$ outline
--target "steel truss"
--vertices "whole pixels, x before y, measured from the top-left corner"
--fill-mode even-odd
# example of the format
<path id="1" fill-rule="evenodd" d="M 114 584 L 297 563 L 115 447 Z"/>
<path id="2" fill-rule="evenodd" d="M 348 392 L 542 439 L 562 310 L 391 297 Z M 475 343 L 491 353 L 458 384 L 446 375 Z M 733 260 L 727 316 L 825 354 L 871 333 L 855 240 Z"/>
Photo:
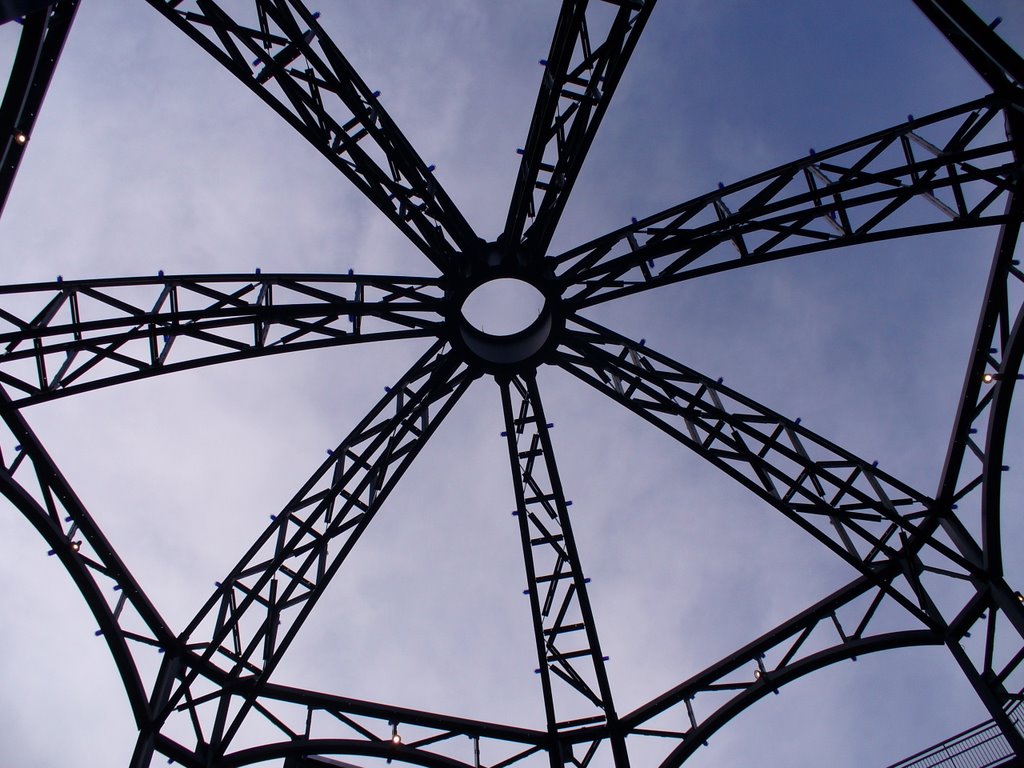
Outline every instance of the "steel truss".
<path id="1" fill-rule="evenodd" d="M 428 766 L 629 765 L 631 745 L 646 738 L 668 740 L 665 768 L 680 765 L 737 713 L 795 679 L 839 661 L 893 648 L 943 644 L 950 650 L 1014 754 L 1024 760 L 1024 737 L 1010 717 L 1024 673 L 1024 604 L 1004 579 L 999 512 L 1007 418 L 1024 351 L 1024 275 L 1014 258 L 1024 210 L 1024 61 L 959 0 L 914 0 L 991 87 L 990 95 L 800 159 L 645 218 L 559 255 L 548 253 L 551 238 L 594 136 L 654 6 L 654 0 L 563 0 L 503 232 L 494 243 L 483 243 L 313 14 L 297 0 L 253 0 L 229 11 L 211 0 L 148 0 L 154 7 L 275 110 L 378 207 L 441 274 L 433 277 L 353 275 L 203 275 L 58 282 L 0 288 L 0 490 L 46 540 L 89 604 L 121 675 L 140 734 L 131 764 L 146 767 L 158 754 L 187 766 L 246 765 L 277 758 L 292 766 L 323 764 L 318 755 L 362 755 Z M 980 227 L 998 228 L 999 238 L 945 464 L 934 496 L 914 488 L 788 417 L 586 317 L 588 306 L 738 267 L 869 242 Z M 280 511 L 185 628 L 168 627 L 25 421 L 26 405 L 178 370 L 314 348 L 414 337 L 431 343 Z M 498 383 L 545 711 L 545 728 L 527 729 L 285 687 L 272 675 L 305 620 L 401 477 L 471 384 L 485 376 Z M 616 712 L 578 547 L 535 372 L 542 366 L 556 366 L 643 419 L 730 476 L 856 571 L 853 581 L 630 713 Z M 0 115 L 5 130 L 0 203 L 5 197 L 77 3 L 66 0 L 30 12 Z M 468 327 L 460 308 L 470 291 L 493 278 L 512 276 L 531 282 L 548 300 L 537 323 L 514 337 L 493 337 Z M 135 654 L 156 647 L 164 654 L 155 681 L 144 681 Z M 254 747 L 238 740 L 240 729 L 257 720 L 278 736 Z"/>
<path id="2" fill-rule="evenodd" d="M 0 24 L 19 17 L 22 28 L 16 55 L 0 107 L 0 212 L 2 212 L 26 147 L 30 140 L 37 116 L 78 7 L 78 0 L 59 0 L 50 4 L 39 0 L 12 0 L 0 7 Z"/>

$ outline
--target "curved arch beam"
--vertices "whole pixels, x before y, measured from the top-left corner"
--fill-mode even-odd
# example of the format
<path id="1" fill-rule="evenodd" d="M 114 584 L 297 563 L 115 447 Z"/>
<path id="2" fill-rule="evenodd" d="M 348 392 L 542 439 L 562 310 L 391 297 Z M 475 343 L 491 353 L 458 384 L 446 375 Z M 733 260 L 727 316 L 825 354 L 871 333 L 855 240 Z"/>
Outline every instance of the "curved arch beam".
<path id="1" fill-rule="evenodd" d="M 985 477 L 983 481 L 984 493 L 982 519 L 982 544 L 986 570 L 996 576 L 1003 576 L 1003 561 L 1000 510 L 1002 506 L 1002 485 L 1004 446 L 1010 410 L 1024 352 L 1024 306 L 1018 311 L 996 382 L 988 427 L 985 453 L 986 457 Z"/>
<path id="2" fill-rule="evenodd" d="M 733 718 L 756 702 L 790 682 L 797 680 L 810 673 L 839 662 L 870 654 L 893 649 L 942 644 L 933 632 L 925 630 L 888 633 L 847 642 L 811 655 L 771 675 L 762 675 L 763 685 L 751 686 L 741 692 L 686 734 L 686 738 L 661 764 L 661 768 L 677 768 L 718 730 Z"/>
<path id="3" fill-rule="evenodd" d="M 283 731 L 282 737 L 288 744 L 307 745 L 299 748 L 302 755 L 325 754 L 325 745 L 356 740 L 379 745 L 390 740 L 397 731 L 406 746 L 423 754 L 440 749 L 447 749 L 448 756 L 460 750 L 451 748 L 452 741 L 461 738 L 471 739 L 473 745 L 465 751 L 470 760 L 474 752 L 486 758 L 486 764 L 502 763 L 509 766 L 536 754 L 548 743 L 548 734 L 543 731 L 444 715 L 287 687 L 270 683 L 264 689 L 260 700 L 269 708 L 276 704 L 296 708 L 298 716 L 290 719 L 309 723 L 304 732 Z"/>
<path id="4" fill-rule="evenodd" d="M 880 569 L 876 579 L 859 577 L 753 641 L 622 718 L 623 726 L 634 732 L 641 733 L 643 724 L 660 714 L 703 695 L 713 695 L 718 691 L 742 691 L 764 682 L 771 687 L 775 676 L 807 657 L 815 655 L 823 648 L 839 648 L 871 636 L 868 631 L 883 601 L 892 594 L 891 586 L 901 570 L 899 566 L 891 565 Z M 924 631 L 930 633 L 933 643 L 941 644 L 943 638 L 937 627 L 918 627 L 906 631 L 913 632 Z M 819 651 L 809 651 L 803 646 L 813 646 L 817 642 Z M 695 715 L 691 720 L 691 728 L 697 727 L 698 720 Z"/>
<path id="5" fill-rule="evenodd" d="M 697 749 L 712 733 L 753 703 L 769 693 L 777 693 L 780 687 L 817 669 L 864 654 L 886 649 L 919 645 L 943 645 L 942 627 L 923 627 L 913 620 L 906 629 L 895 630 L 882 619 L 884 630 L 873 633 L 873 623 L 886 600 L 891 598 L 893 583 L 907 573 L 898 565 L 892 564 L 879 569 L 880 587 L 867 577 L 859 577 L 765 634 L 622 718 L 622 725 L 632 736 L 676 739 L 679 743 L 663 766 L 678 765 Z M 669 731 L 651 728 L 646 725 L 659 716 L 673 710 L 672 723 L 689 723 L 687 729 Z"/>
<path id="6" fill-rule="evenodd" d="M 268 743 L 269 757 L 263 747 L 245 748 L 225 755 L 217 765 L 243 765 L 286 755 L 296 768 L 314 767 L 317 763 L 303 758 L 329 754 L 348 755 L 376 755 L 402 762 L 424 765 L 451 764 L 453 754 L 465 752 L 466 760 L 454 760 L 455 765 L 476 765 L 480 756 L 486 756 L 486 764 L 513 765 L 542 751 L 548 743 L 548 735 L 542 731 L 466 719 L 269 684 L 261 690 L 261 713 L 273 727 L 281 731 L 280 740 Z M 160 752 L 185 765 L 196 762 L 195 753 L 165 736 L 157 736 L 156 743 Z M 294 731 L 284 725 L 287 720 L 307 723 L 304 731 Z M 393 742 L 395 734 L 401 739 L 400 749 Z M 455 743 L 467 738 L 464 749 Z"/>
<path id="7" fill-rule="evenodd" d="M 300 759 L 312 755 L 333 755 L 374 757 L 401 764 L 422 766 L 426 768 L 473 768 L 471 763 L 455 760 L 435 753 L 427 752 L 406 744 L 394 744 L 390 741 L 374 742 L 338 739 L 334 740 L 311 741 L 303 743 L 279 742 L 237 752 L 226 756 L 218 765 L 231 768 L 262 763 L 269 760 L 285 758 L 284 768 L 314 768 L 318 765 L 330 765 Z"/>
<path id="8" fill-rule="evenodd" d="M 535 372 L 499 382 L 506 438 L 516 502 L 516 510 L 524 560 L 547 724 L 552 747 L 552 764 L 562 765 L 578 758 L 573 754 L 572 732 L 582 726 L 602 725 L 595 730 L 606 730 L 616 768 L 629 768 L 628 752 L 620 730 L 588 590 L 561 481 Z M 580 746 L 587 755 L 595 754 L 602 742 L 598 739 Z"/>
<path id="9" fill-rule="evenodd" d="M 59 560 L 90 608 L 99 626 L 98 635 L 102 635 L 109 648 L 123 683 L 136 722 L 140 727 L 149 718 L 149 701 L 130 644 L 142 645 L 154 653 L 174 642 L 173 634 L 56 466 L 18 410 L 13 407 L 7 394 L 0 387 L 0 415 L 6 432 L 0 435 L 0 493 L 24 515 L 51 547 L 49 554 Z"/>
<path id="10" fill-rule="evenodd" d="M 1024 341 L 1019 333 L 1024 307 L 1012 286 L 1024 282 L 1024 274 L 1014 262 L 1024 211 L 1024 195 L 1017 193 L 1007 203 L 1008 222 L 1002 229 L 993 259 L 971 358 L 966 371 L 961 397 L 937 491 L 937 498 L 949 506 L 958 508 L 956 518 L 962 525 L 951 522 L 944 527 L 964 556 L 972 559 L 989 574 L 997 577 L 1002 575 L 1001 548 L 999 521 L 1003 448 L 1006 434 L 1006 422 L 1024 350 Z M 980 525 L 981 541 L 976 543 L 963 529 L 964 525 L 970 530 Z M 976 520 L 967 519 L 971 515 L 978 515 Z"/>

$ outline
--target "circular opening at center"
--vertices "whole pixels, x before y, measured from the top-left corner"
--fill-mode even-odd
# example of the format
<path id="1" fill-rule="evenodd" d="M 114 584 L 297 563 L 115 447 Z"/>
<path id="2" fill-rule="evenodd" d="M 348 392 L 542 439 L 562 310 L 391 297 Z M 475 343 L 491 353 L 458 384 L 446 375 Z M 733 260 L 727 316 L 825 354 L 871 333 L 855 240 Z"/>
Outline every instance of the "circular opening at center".
<path id="1" fill-rule="evenodd" d="M 462 306 L 463 317 L 473 329 L 491 336 L 510 336 L 524 331 L 537 321 L 545 305 L 545 296 L 536 288 L 527 282 L 513 278 L 497 278 L 484 283 L 471 292 Z"/>

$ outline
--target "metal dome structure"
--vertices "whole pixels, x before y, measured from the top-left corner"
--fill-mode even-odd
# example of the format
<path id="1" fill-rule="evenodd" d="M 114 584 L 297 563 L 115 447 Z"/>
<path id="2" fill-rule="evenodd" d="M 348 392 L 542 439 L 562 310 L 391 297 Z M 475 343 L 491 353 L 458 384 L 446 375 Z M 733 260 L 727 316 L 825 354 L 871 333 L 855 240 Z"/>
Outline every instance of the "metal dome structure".
<path id="1" fill-rule="evenodd" d="M 86 601 L 120 675 L 138 734 L 130 765 L 140 768 L 166 760 L 187 766 L 407 764 L 429 766 L 681 766 L 750 706 L 823 669 L 892 649 L 945 648 L 989 718 L 980 731 L 988 766 L 1024 758 L 1024 597 L 1007 583 L 1002 536 L 1009 413 L 1024 350 L 1024 275 L 1016 258 L 1024 197 L 1024 60 L 961 0 L 913 0 L 987 86 L 978 98 L 800 157 L 563 249 L 553 244 L 576 181 L 656 6 L 655 0 L 562 0 L 500 234 L 483 238 L 331 36 L 324 17 L 297 0 L 149 0 L 149 5 L 273 110 L 381 213 L 421 258 L 425 275 L 263 272 L 64 280 L 0 287 L 0 490 L 44 540 Z M 930 489 L 914 486 L 792 418 L 602 321 L 595 309 L 767 262 L 979 229 L 998 233 L 942 467 Z M 370 342 L 418 344 L 417 357 L 335 447 L 184 624 L 169 620 L 52 457 L 33 425 L 30 406 L 176 371 Z M 322 599 L 415 462 L 468 392 L 496 386 L 518 541 L 543 725 L 531 727 L 286 684 L 277 672 Z M 578 520 L 564 484 L 542 377 L 553 369 L 687 449 L 775 512 L 853 575 L 798 612 L 630 709 L 615 698 Z M 80 2 L 10 1 L 0 11 L 22 27 L 0 115 L 4 138 L 0 168 L 0 207 L 7 198 Z M 476 318 L 471 306 L 492 303 L 486 292 L 511 284 L 533 297 L 530 312 L 499 332 Z"/>

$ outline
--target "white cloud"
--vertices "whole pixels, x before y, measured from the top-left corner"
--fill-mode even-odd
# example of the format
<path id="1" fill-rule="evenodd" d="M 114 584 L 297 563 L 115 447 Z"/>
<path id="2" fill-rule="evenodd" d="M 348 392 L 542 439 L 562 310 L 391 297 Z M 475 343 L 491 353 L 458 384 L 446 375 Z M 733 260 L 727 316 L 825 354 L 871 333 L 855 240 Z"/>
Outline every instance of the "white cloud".
<path id="1" fill-rule="evenodd" d="M 0 227 L 9 282 L 104 275 L 270 270 L 433 273 L 429 262 L 288 127 L 149 8 L 93 1 L 83 7 Z M 908 4 L 818 5 L 795 0 L 774 6 L 736 0 L 726 3 L 661 3 L 576 188 L 556 249 L 781 162 L 981 92 L 977 80 Z M 683 285 L 596 311 L 594 316 L 770 405 L 933 493 L 980 300 L 992 233 L 817 256 Z M 286 356 L 161 378 L 29 409 L 29 417 L 97 519 L 172 623 L 181 627 L 284 501 L 425 345 L 407 344 Z M 676 443 L 564 374 L 544 371 L 540 377 L 562 471 L 622 711 L 637 706 L 816 600 L 851 575 L 786 521 Z M 527 605 L 497 394 L 487 378 L 478 381 L 426 450 L 357 549 L 280 670 L 284 681 L 469 716 L 541 726 Z M 555 11 L 552 3 L 483 4 L 464 1 L 444 4 L 356 3 L 320 9 L 345 50 L 481 235 L 490 239 L 502 226 Z M 22 764 L 102 766 L 128 762 L 135 733 L 112 663 L 63 572 L 12 509 L 0 519 L 6 631 L 0 643 L 0 726 L 6 754 Z M 943 653 L 902 651 L 815 674 L 754 706 L 695 756 L 695 765 L 776 764 L 879 765 L 985 717 Z M 1007 3 L 999 11 L 1016 36 L 1023 18 Z"/>

